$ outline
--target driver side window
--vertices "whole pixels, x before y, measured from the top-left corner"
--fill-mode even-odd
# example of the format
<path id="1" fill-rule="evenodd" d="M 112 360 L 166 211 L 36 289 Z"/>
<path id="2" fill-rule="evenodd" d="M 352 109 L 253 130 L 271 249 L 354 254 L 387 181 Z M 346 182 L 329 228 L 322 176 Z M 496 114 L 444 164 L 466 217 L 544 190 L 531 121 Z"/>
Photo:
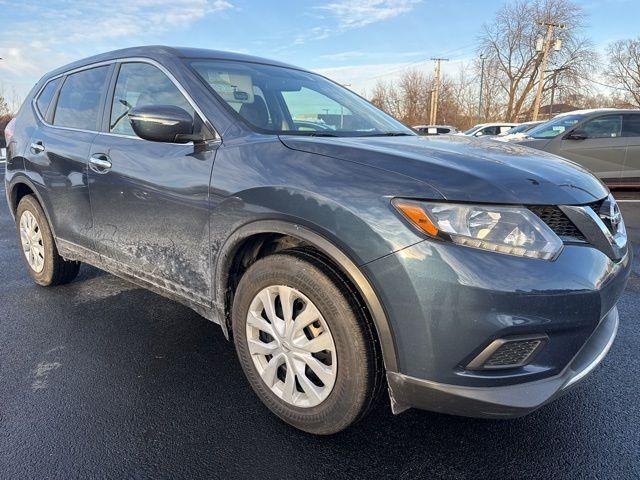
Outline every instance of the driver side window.
<path id="1" fill-rule="evenodd" d="M 621 136 L 622 128 L 622 115 L 610 115 L 608 116 L 599 117 L 585 122 L 579 130 L 583 131 L 589 139 L 602 138 L 616 138 Z"/>
<path id="2" fill-rule="evenodd" d="M 131 109 L 140 106 L 171 105 L 179 107 L 183 109 L 195 119 L 195 113 L 193 108 L 173 82 L 161 71 L 154 66 L 146 63 L 124 63 L 120 67 L 112 104 L 109 126 L 109 132 L 125 135 L 136 136 L 131 126 L 127 115 Z"/>

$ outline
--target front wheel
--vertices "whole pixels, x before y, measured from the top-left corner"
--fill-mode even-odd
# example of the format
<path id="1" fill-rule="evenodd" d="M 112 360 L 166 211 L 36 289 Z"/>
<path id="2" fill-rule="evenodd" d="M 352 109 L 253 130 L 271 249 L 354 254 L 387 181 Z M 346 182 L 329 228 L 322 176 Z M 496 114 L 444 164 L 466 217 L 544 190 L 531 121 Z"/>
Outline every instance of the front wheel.
<path id="1" fill-rule="evenodd" d="M 26 195 L 19 202 L 16 213 L 16 226 L 22 252 L 29 274 L 38 285 L 49 286 L 64 284 L 73 280 L 79 272 L 80 262 L 68 261 L 61 257 L 58 253 L 52 233 L 43 210 L 36 198 L 31 195 Z"/>
<path id="2" fill-rule="evenodd" d="M 252 265 L 243 276 L 236 291 L 232 315 L 234 340 L 241 365 L 253 389 L 270 410 L 288 423 L 302 430 L 317 434 L 332 434 L 344 429 L 365 415 L 373 403 L 382 378 L 377 346 L 369 322 L 351 289 L 323 259 L 308 252 L 295 250 L 265 257 Z"/>

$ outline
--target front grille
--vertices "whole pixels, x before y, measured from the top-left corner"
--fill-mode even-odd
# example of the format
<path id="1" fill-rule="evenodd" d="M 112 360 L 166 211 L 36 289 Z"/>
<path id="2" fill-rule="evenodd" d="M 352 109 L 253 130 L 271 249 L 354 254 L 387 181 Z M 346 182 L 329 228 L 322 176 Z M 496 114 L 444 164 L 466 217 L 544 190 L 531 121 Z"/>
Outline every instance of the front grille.
<path id="1" fill-rule="evenodd" d="M 534 213 L 541 218 L 542 221 L 549 226 L 552 231 L 562 239 L 568 241 L 578 241 L 582 242 L 586 241 L 584 236 L 564 213 L 556 206 L 530 206 L 529 209 Z"/>
<path id="2" fill-rule="evenodd" d="M 547 335 L 529 335 L 527 336 L 507 337 L 495 340 L 488 346 L 467 365 L 467 369 L 474 370 L 482 370 L 512 368 L 523 366 L 531 362 L 536 354 L 542 349 L 547 340 Z"/>

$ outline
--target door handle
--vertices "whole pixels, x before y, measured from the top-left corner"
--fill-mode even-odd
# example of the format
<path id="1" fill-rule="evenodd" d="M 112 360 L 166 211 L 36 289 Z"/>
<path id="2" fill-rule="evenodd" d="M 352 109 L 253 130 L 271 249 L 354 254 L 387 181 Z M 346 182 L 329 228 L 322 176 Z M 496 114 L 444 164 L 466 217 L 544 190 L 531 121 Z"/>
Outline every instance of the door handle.
<path id="1" fill-rule="evenodd" d="M 45 147 L 43 143 L 40 141 L 35 142 L 31 143 L 30 148 L 33 154 L 37 154 L 41 153 L 45 151 Z"/>
<path id="2" fill-rule="evenodd" d="M 112 164 L 107 155 L 103 154 L 93 154 L 89 160 L 90 168 L 97 173 L 103 174 L 108 172 L 111 168 Z"/>

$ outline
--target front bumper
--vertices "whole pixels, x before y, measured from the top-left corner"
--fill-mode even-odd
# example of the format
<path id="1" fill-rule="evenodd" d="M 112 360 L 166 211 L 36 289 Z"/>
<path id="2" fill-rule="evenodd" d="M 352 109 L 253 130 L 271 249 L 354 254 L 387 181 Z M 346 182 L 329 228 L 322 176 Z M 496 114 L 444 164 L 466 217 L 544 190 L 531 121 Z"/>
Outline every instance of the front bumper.
<path id="1" fill-rule="evenodd" d="M 558 258 L 553 261 L 520 258 L 432 241 L 424 241 L 363 266 L 381 299 L 391 326 L 398 368 L 387 373 L 390 394 L 395 413 L 411 407 L 469 416 L 496 417 L 523 415 L 558 396 L 583 377 L 602 359 L 615 335 L 618 319 L 616 304 L 625 287 L 632 265 L 632 249 L 619 261 L 615 262 L 594 247 L 567 244 Z M 515 368 L 479 369 L 471 367 L 475 358 L 497 339 L 542 335 L 547 339 L 542 349 L 526 363 Z"/>
<path id="2" fill-rule="evenodd" d="M 569 364 L 559 375 L 541 380 L 519 384 L 495 387 L 470 387 L 439 383 L 391 372 L 387 376 L 392 408 L 393 412 L 397 414 L 411 407 L 451 414 L 483 418 L 510 418 L 525 415 L 560 396 L 581 380 L 597 366 L 609 351 L 617 332 L 619 320 L 617 308 L 614 307 L 601 321 L 588 340 Z"/>

